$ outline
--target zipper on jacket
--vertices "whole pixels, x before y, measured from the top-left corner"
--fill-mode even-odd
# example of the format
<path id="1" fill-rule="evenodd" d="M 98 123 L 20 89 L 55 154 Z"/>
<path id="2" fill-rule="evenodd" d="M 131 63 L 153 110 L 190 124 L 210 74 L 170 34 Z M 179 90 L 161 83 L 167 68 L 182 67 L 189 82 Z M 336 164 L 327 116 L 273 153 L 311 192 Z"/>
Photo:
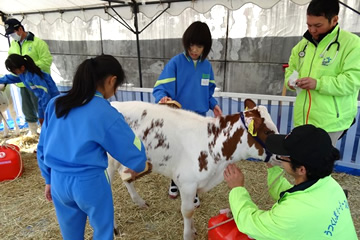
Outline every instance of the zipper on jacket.
<path id="1" fill-rule="evenodd" d="M 22 57 L 22 46 L 19 41 L 17 42 L 20 48 L 20 54 Z"/>
<path id="2" fill-rule="evenodd" d="M 334 95 L 333 98 L 333 99 L 335 107 L 336 113 L 336 117 L 339 118 L 339 111 L 338 106 Z"/>
<path id="3" fill-rule="evenodd" d="M 305 100 L 303 104 L 303 124 L 306 124 L 306 120 L 305 117 L 307 114 L 305 110 L 306 107 L 305 106 L 307 99 L 308 92 L 309 91 L 305 90 L 306 91 L 305 96 L 306 94 L 305 99 Z M 317 49 L 318 46 L 315 46 L 315 51 L 311 62 L 309 71 L 308 76 L 309 77 L 311 73 L 314 59 L 316 55 Z M 309 108 L 311 106 L 308 106 L 308 110 Z"/>
<path id="4" fill-rule="evenodd" d="M 198 64 L 198 60 L 197 59 L 195 63 L 195 61 L 191 59 L 193 63 L 194 69 L 196 70 Z"/>

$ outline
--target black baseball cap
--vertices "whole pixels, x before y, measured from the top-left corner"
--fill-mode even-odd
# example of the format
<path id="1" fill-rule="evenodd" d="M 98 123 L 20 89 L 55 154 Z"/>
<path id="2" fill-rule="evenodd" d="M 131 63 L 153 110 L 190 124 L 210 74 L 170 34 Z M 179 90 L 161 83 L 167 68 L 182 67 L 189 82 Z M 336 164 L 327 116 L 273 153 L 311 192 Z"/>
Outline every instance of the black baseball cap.
<path id="1" fill-rule="evenodd" d="M 325 130 L 316 127 L 310 124 L 295 127 L 288 135 L 277 134 L 269 135 L 265 143 L 267 150 L 274 154 L 284 156 L 288 156 L 292 160 L 304 165 L 306 167 L 321 168 L 326 162 L 328 158 L 328 161 L 334 161 L 334 159 L 328 157 L 332 156 L 333 151 L 339 151 L 333 147 L 330 136 Z"/>
<path id="2" fill-rule="evenodd" d="M 11 19 L 7 19 L 5 22 L 5 25 L 6 35 L 8 35 L 12 33 L 21 26 L 22 28 L 21 22 L 16 19 L 12 18 Z"/>

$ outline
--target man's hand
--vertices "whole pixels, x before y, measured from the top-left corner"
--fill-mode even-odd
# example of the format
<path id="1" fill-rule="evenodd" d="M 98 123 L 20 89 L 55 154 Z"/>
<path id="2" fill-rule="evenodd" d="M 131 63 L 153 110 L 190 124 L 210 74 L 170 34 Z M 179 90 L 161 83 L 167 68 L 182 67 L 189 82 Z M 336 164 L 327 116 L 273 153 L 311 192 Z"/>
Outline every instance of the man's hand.
<path id="1" fill-rule="evenodd" d="M 213 110 L 215 117 L 220 117 L 222 115 L 222 111 L 220 107 L 218 106 L 220 105 L 216 105 Z"/>
<path id="2" fill-rule="evenodd" d="M 224 178 L 230 188 L 232 189 L 236 187 L 243 187 L 244 185 L 244 180 L 245 182 L 244 176 L 240 169 L 234 164 L 229 164 L 224 171 Z"/>
<path id="3" fill-rule="evenodd" d="M 307 78 L 303 78 L 296 80 L 296 83 L 297 87 L 308 90 L 312 90 L 316 88 L 317 81 L 315 81 L 317 80 L 309 77 L 305 77 Z"/>
<path id="4" fill-rule="evenodd" d="M 289 80 L 287 84 L 290 89 L 295 90 L 295 89 L 291 84 L 290 86 L 290 82 Z"/>

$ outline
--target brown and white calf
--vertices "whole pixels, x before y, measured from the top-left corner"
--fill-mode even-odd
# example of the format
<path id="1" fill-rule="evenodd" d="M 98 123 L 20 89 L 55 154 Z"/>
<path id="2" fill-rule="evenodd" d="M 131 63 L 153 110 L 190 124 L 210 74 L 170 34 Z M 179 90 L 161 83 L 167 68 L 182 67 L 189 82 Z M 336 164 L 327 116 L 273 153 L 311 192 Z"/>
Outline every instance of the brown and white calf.
<path id="1" fill-rule="evenodd" d="M 181 210 L 184 220 L 184 240 L 194 239 L 195 233 L 193 215 L 195 207 L 193 201 L 197 192 L 204 192 L 208 191 L 223 181 L 223 172 L 228 164 L 251 157 L 265 160 L 267 154 L 263 147 L 265 140 L 269 134 L 277 133 L 277 129 L 272 121 L 267 109 L 263 106 L 256 107 L 255 103 L 249 99 L 244 102 L 248 110 L 240 113 L 214 118 L 201 116 L 192 112 L 160 105 L 142 102 L 111 102 L 112 106 L 122 113 L 128 123 L 135 133 L 143 142 L 146 149 L 148 161 L 152 163 L 153 171 L 173 179 L 179 189 L 181 198 Z M 147 206 L 145 202 L 137 193 L 132 183 L 124 182 L 133 201 L 141 207 Z M 117 161 L 110 157 L 108 171 L 111 181 L 116 170 L 120 170 L 123 166 Z"/>

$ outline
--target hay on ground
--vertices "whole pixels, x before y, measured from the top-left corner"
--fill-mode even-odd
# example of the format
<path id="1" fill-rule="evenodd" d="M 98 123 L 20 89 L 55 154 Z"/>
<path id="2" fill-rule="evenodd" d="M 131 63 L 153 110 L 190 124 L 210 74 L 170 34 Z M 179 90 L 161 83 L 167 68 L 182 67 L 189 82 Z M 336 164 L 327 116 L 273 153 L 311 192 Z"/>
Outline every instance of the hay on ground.
<path id="1" fill-rule="evenodd" d="M 17 138 L 8 139 L 7 142 L 20 146 L 25 170 L 22 176 L 14 181 L 6 181 L 0 182 L 0 240 L 13 240 L 17 239 L 26 240 L 61 239 L 60 233 L 53 205 L 45 200 L 44 193 L 44 182 L 37 165 L 36 154 L 32 152 L 36 147 L 38 138 L 21 136 Z M 113 194 L 115 209 L 115 219 L 122 234 L 114 239 L 129 240 L 165 240 L 182 239 L 183 229 L 183 222 L 180 210 L 180 198 L 173 200 L 168 198 L 167 193 L 170 180 L 160 175 L 153 173 L 136 180 L 135 186 L 139 193 L 149 204 L 149 208 L 141 209 L 133 203 L 125 187 L 117 175 L 113 184 Z M 207 225 L 210 218 L 218 214 L 220 209 L 228 208 L 228 197 L 229 189 L 224 181 L 209 192 L 200 194 L 201 204 L 200 208 L 195 211 L 195 224 L 198 235 L 197 239 L 207 239 Z M 240 161 L 237 165 L 241 166 L 245 175 L 246 187 L 253 199 L 261 209 L 269 209 L 273 203 L 266 193 L 266 167 L 260 162 Z M 360 238 L 360 177 L 350 175 L 342 173 L 333 173 L 334 178 L 346 189 L 350 191 L 349 202 L 353 218 L 358 235 Z M 85 239 L 92 239 L 92 229 L 87 225 Z"/>

